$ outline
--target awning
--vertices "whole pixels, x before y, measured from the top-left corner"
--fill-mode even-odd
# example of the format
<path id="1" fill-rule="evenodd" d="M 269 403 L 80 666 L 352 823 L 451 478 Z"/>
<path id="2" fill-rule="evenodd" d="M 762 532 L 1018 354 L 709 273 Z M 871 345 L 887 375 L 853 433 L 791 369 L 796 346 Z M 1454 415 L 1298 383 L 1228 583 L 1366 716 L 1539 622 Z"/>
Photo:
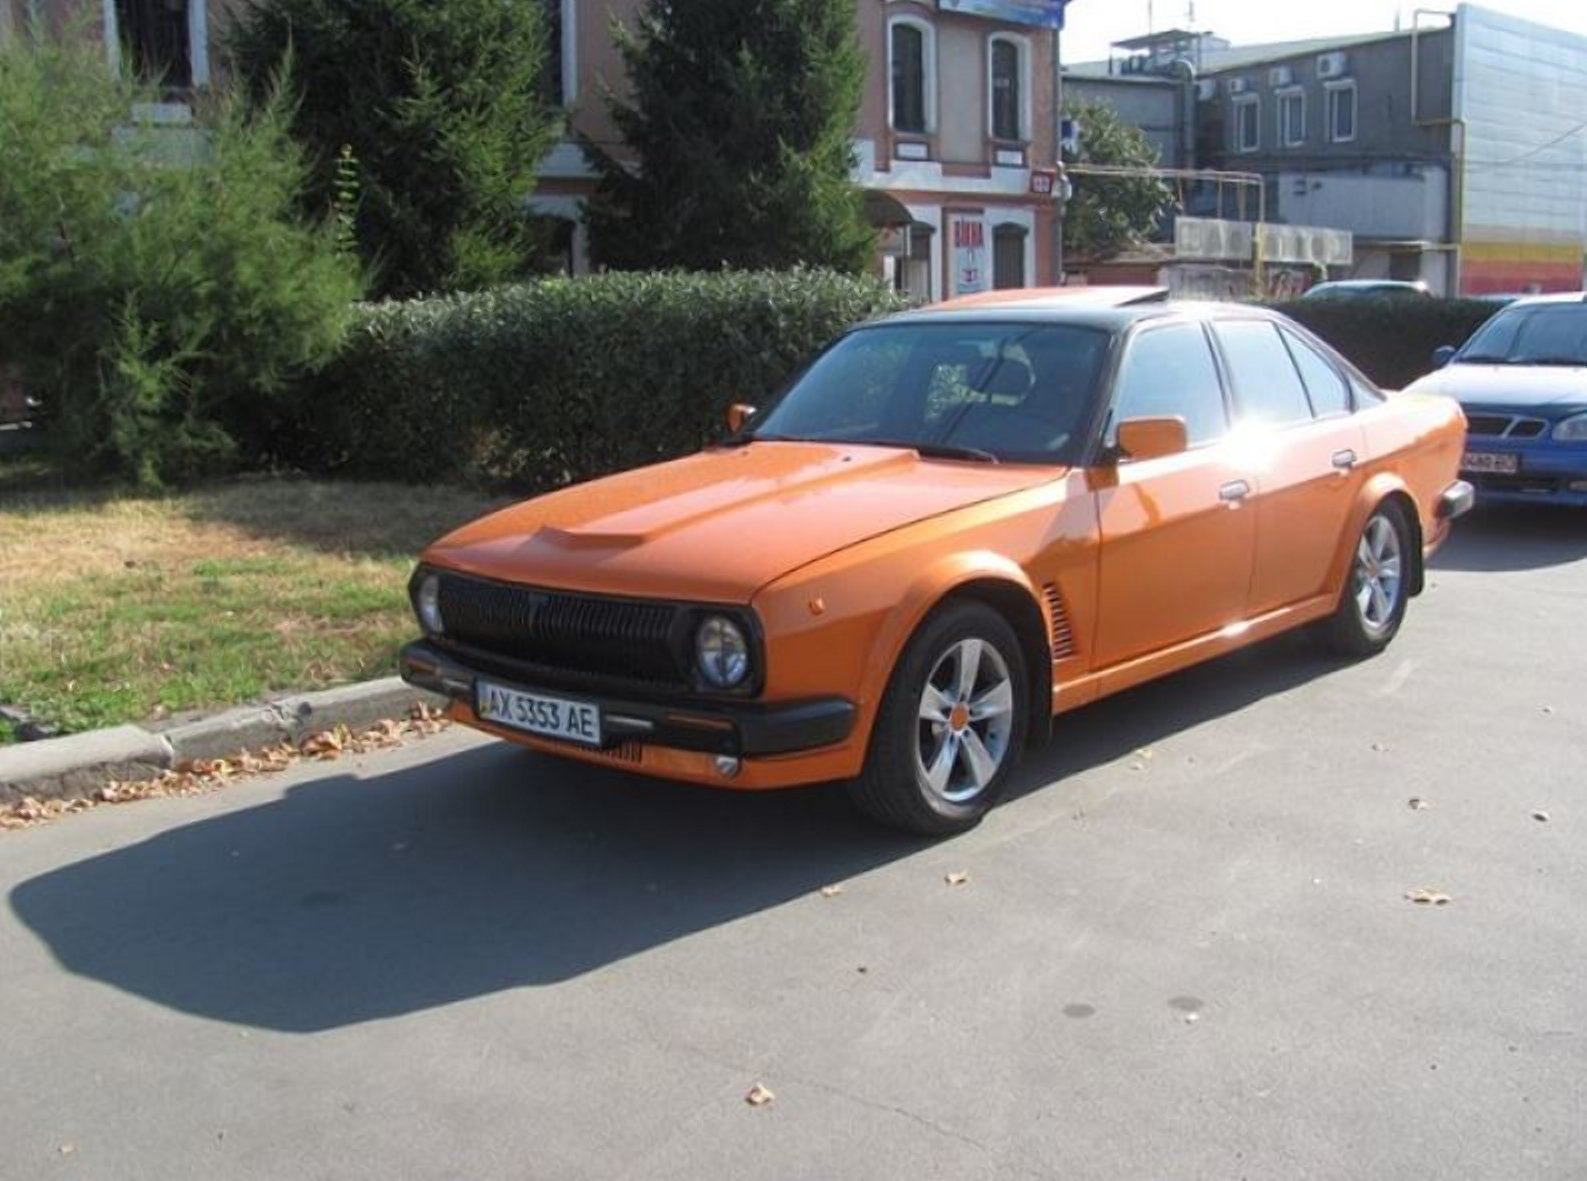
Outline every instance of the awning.
<path id="1" fill-rule="evenodd" d="M 915 225 L 915 219 L 904 204 L 887 192 L 879 190 L 866 190 L 864 197 L 864 210 L 868 223 L 879 228 L 895 228 Z"/>

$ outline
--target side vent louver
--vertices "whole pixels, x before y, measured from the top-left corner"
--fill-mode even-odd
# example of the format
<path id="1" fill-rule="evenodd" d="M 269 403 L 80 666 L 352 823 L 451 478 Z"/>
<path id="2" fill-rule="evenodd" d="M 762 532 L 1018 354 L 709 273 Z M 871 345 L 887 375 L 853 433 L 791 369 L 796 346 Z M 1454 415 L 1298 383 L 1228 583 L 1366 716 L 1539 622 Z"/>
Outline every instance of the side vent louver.
<path id="1" fill-rule="evenodd" d="M 1042 587 L 1047 604 L 1051 630 L 1050 637 L 1052 657 L 1055 661 L 1065 659 L 1075 654 L 1074 640 L 1064 603 L 1056 584 L 1050 583 Z"/>

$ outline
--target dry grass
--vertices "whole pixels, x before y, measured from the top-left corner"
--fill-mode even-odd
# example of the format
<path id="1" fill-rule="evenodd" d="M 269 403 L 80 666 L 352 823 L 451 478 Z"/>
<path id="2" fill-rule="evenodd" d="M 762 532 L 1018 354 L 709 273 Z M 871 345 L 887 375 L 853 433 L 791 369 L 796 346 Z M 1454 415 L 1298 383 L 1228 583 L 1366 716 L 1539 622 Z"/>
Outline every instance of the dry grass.
<path id="1" fill-rule="evenodd" d="M 249 479 L 167 497 L 139 498 L 95 490 L 19 491 L 15 479 L 0 483 L 0 702 L 24 706 L 44 721 L 75 730 L 242 702 L 280 691 L 314 688 L 388 673 L 397 647 L 415 633 L 404 594 L 413 556 L 425 543 L 490 506 L 484 495 L 460 490 L 383 484 Z"/>

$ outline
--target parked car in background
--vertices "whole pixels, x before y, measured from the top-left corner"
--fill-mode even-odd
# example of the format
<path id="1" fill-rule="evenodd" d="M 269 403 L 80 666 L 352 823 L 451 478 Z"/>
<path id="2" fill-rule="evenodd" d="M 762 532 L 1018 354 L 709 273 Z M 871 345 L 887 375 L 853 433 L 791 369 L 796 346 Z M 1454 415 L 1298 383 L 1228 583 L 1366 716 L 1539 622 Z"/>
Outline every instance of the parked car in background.
<path id="1" fill-rule="evenodd" d="M 1465 432 L 1458 407 L 1443 396 L 1385 396 L 1326 345 L 1287 319 L 1259 308 L 1152 303 L 1112 308 L 1040 293 L 1010 292 L 867 323 L 836 341 L 759 414 L 736 406 L 729 439 L 690 457 L 561 490 L 484 517 L 428 547 L 411 582 L 423 638 L 402 652 L 406 680 L 450 697 L 454 719 L 545 752 L 671 779 L 754 790 L 844 779 L 862 810 L 902 829 L 939 836 L 973 826 L 1005 791 L 1023 746 L 1046 735 L 1053 715 L 1293 628 L 1313 624 L 1341 652 L 1369 656 L 1392 642 L 1432 553 L 1471 498 L 1457 474 Z"/>
<path id="2" fill-rule="evenodd" d="M 1431 291 L 1427 284 L 1421 281 L 1365 280 L 1341 280 L 1320 283 L 1307 290 L 1301 298 L 1311 300 L 1322 299 L 1431 298 Z"/>
<path id="3" fill-rule="evenodd" d="M 1555 502 L 1587 507 L 1587 295 L 1574 293 L 1521 299 L 1495 314 L 1463 346 L 1440 348 L 1433 361 L 1440 368 L 1410 386 L 1411 391 L 1447 395 L 1459 401 L 1467 417 L 1469 439 L 1461 467 L 1483 501 Z"/>

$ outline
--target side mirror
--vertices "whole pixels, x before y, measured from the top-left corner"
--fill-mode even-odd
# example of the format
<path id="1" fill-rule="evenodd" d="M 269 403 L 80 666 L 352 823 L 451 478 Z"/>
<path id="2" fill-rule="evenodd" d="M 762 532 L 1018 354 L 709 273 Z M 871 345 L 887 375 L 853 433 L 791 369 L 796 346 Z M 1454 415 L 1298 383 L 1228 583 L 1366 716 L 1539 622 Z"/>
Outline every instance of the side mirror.
<path id="1" fill-rule="evenodd" d="M 1458 351 L 1457 346 L 1446 345 L 1436 348 L 1432 355 L 1432 364 L 1434 369 L 1440 369 L 1448 365 Z"/>
<path id="2" fill-rule="evenodd" d="M 1183 419 L 1176 417 L 1142 417 L 1126 420 L 1119 424 L 1116 435 L 1117 441 L 1116 452 L 1120 457 L 1135 460 L 1148 460 L 1182 453 L 1189 448 L 1187 429 Z"/>
<path id="3" fill-rule="evenodd" d="M 742 403 L 734 403 L 728 407 L 726 418 L 728 428 L 731 433 L 736 434 L 740 432 L 748 421 L 756 412 L 756 407 Z"/>

